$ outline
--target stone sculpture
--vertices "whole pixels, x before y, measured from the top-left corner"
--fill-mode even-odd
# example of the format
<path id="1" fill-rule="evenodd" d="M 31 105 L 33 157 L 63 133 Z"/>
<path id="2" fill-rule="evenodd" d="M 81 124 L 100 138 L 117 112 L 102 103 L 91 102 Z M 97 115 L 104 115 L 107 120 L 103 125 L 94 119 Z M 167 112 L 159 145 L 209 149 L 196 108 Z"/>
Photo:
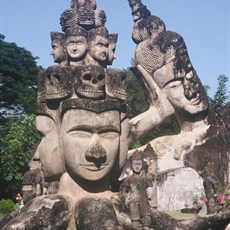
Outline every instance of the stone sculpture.
<path id="1" fill-rule="evenodd" d="M 167 159 L 171 153 L 170 160 L 174 158 L 180 160 L 182 154 L 186 153 L 202 142 L 206 135 L 208 127 L 207 119 L 208 109 L 208 100 L 199 78 L 190 61 L 185 43 L 182 37 L 175 32 L 167 31 L 164 23 L 160 18 L 153 16 L 144 4 L 139 0 L 129 0 L 129 4 L 131 8 L 134 22 L 132 37 L 134 42 L 137 44 L 135 55 L 135 60 L 137 65 L 145 70 L 139 78 L 148 88 L 152 85 L 157 84 L 163 92 L 174 110 L 163 111 L 168 113 L 168 115 L 175 114 L 181 129 L 180 134 L 172 136 L 166 136 L 153 140 L 151 143 L 156 153 L 161 156 L 165 154 Z M 149 112 L 139 116 L 130 122 L 134 129 L 134 137 L 139 137 L 150 130 L 139 127 L 143 118 L 145 120 L 147 116 L 153 116 L 156 114 Z M 163 165 L 159 162 L 161 170 L 170 168 L 173 165 Z M 150 91 L 154 101 L 159 96 L 155 91 Z M 159 123 L 165 119 L 166 114 L 160 117 Z"/>
<path id="2" fill-rule="evenodd" d="M 65 48 L 65 34 L 57 32 L 51 32 L 51 44 L 53 51 L 52 49 L 51 55 L 53 56 L 54 62 L 64 66 L 67 64 L 67 56 Z"/>
<path id="3" fill-rule="evenodd" d="M 130 68 L 141 81 L 147 96 L 150 108 L 145 112 L 133 118 L 129 121 L 127 113 L 125 80 L 126 74 L 124 70 L 106 68 L 113 63 L 116 57 L 115 52 L 118 34 L 109 32 L 105 26 L 106 16 L 105 11 L 97 9 L 96 0 L 72 0 L 70 8 L 64 11 L 61 15 L 60 21 L 62 32 L 51 32 L 51 42 L 53 59 L 56 64 L 40 72 L 38 79 L 37 113 L 36 124 L 37 129 L 42 135 L 42 139 L 36 150 L 34 157 L 36 164 L 31 164 L 31 170 L 25 174 L 24 185 L 25 204 L 20 213 L 13 217 L 4 226 L 0 225 L 3 230 L 22 229 L 66 229 L 70 230 L 95 229 L 105 230 L 112 229 L 193 229 L 193 222 L 180 222 L 165 214 L 157 211 L 158 203 L 162 204 L 158 194 L 159 189 L 158 176 L 165 177 L 172 175 L 177 170 L 162 173 L 162 170 L 183 166 L 183 155 L 191 150 L 198 144 L 204 140 L 208 127 L 207 119 L 208 105 L 207 98 L 200 81 L 190 61 L 184 40 L 179 34 L 167 31 L 164 22 L 159 18 L 153 15 L 140 0 L 128 0 L 131 8 L 134 22 L 132 38 L 137 45 L 135 55 L 136 66 Z M 136 140 L 166 120 L 172 115 L 176 115 L 182 131 L 178 135 L 170 136 L 165 136 L 152 140 L 149 144 L 138 149 L 128 151 L 131 144 Z M 220 216 L 213 216 L 209 218 L 213 222 Z M 119 177 L 122 181 L 120 187 Z"/>
<path id="4" fill-rule="evenodd" d="M 151 226 L 151 209 L 148 200 L 151 200 L 153 183 L 152 185 L 152 178 L 148 178 L 143 170 L 144 164 L 142 153 L 138 151 L 135 151 L 130 158 L 130 161 L 133 174 L 129 176 L 124 179 L 121 185 L 121 194 L 122 200 L 129 208 L 129 216 L 131 220 L 131 229 L 140 229 L 142 225 L 146 230 Z"/>

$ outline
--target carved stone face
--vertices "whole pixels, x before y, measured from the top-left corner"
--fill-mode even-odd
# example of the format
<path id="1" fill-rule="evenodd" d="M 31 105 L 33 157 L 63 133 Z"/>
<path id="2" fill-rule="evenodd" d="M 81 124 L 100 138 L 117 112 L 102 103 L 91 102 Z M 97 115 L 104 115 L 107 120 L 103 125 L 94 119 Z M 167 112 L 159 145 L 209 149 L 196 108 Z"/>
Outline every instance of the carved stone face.
<path id="1" fill-rule="evenodd" d="M 103 68 L 98 66 L 92 66 L 88 65 L 90 66 L 83 67 L 80 69 L 76 69 L 76 81 L 75 87 L 76 93 L 80 96 L 88 98 L 99 98 L 104 96 L 105 92 L 105 73 Z"/>
<path id="2" fill-rule="evenodd" d="M 187 112 L 191 114 L 196 114 L 203 111 L 207 109 L 208 107 L 207 97 L 205 93 L 201 83 L 197 76 L 192 70 L 186 74 L 187 71 L 184 71 L 184 67 L 176 73 L 177 78 L 175 78 L 175 74 L 173 66 L 173 61 L 165 65 L 156 71 L 153 76 L 154 79 L 159 86 L 162 87 L 167 96 L 168 99 L 176 110 L 182 110 Z M 189 86 L 189 83 L 194 81 L 196 86 L 196 93 L 195 90 L 190 98 L 185 91 L 185 81 L 188 81 Z M 191 86 L 194 84 L 190 84 Z"/>
<path id="3" fill-rule="evenodd" d="M 51 45 L 53 50 L 52 50 L 51 54 L 53 57 L 54 62 L 57 63 L 61 63 L 61 62 L 66 60 L 66 54 L 62 45 L 60 41 L 58 40 L 54 40 Z"/>
<path id="4" fill-rule="evenodd" d="M 87 44 L 86 39 L 82 36 L 68 36 L 66 40 L 66 46 L 67 52 L 69 56 L 70 59 L 73 60 L 79 61 L 80 60 L 84 57 L 87 51 Z"/>
<path id="5" fill-rule="evenodd" d="M 106 61 L 106 60 L 108 56 L 108 50 L 109 42 L 107 38 L 97 35 L 93 41 L 92 40 L 90 44 L 90 48 L 89 52 L 91 57 L 100 63 Z"/>
<path id="6" fill-rule="evenodd" d="M 62 122 L 62 142 L 67 171 L 73 178 L 79 178 L 90 181 L 95 181 L 100 180 L 109 174 L 111 171 L 118 153 L 120 136 L 120 117 L 118 111 L 109 111 L 98 113 L 80 109 L 71 109 L 64 114 Z"/>
<path id="7" fill-rule="evenodd" d="M 143 164 L 142 160 L 134 159 L 133 159 L 131 163 L 131 166 L 135 174 L 136 173 L 140 173 L 142 169 L 143 165 Z"/>
<path id="8" fill-rule="evenodd" d="M 171 82 L 163 88 L 167 96 L 168 99 L 177 111 L 177 109 L 181 110 L 181 109 L 191 114 L 196 114 L 205 110 L 208 108 L 208 105 L 205 97 L 206 96 L 201 93 L 198 92 L 194 97 L 189 99 L 185 96 L 183 83 L 182 79 L 178 78 Z M 200 87 L 202 87 L 201 84 Z"/>

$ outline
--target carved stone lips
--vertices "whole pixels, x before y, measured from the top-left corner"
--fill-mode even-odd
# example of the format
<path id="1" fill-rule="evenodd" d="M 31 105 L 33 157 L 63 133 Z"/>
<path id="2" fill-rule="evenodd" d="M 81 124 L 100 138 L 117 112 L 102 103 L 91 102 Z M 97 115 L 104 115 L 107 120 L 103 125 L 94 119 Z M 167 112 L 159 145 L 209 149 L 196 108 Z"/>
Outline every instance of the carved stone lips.
<path id="1" fill-rule="evenodd" d="M 98 167 L 94 164 L 84 164 L 86 165 L 81 164 L 80 166 L 85 169 L 91 171 L 100 171 L 104 169 L 108 164 L 102 164 Z"/>

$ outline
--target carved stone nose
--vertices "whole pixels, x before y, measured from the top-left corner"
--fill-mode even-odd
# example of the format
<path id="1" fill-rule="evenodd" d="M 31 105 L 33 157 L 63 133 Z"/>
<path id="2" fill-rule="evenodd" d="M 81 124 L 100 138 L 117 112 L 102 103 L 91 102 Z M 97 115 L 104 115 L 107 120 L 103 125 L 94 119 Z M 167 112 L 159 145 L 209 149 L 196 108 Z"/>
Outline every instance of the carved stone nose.
<path id="1" fill-rule="evenodd" d="M 86 151 L 85 156 L 86 160 L 90 162 L 92 162 L 96 164 L 101 164 L 106 162 L 106 153 L 105 149 L 101 146 L 99 142 L 94 143 L 91 147 L 90 145 L 89 149 Z"/>

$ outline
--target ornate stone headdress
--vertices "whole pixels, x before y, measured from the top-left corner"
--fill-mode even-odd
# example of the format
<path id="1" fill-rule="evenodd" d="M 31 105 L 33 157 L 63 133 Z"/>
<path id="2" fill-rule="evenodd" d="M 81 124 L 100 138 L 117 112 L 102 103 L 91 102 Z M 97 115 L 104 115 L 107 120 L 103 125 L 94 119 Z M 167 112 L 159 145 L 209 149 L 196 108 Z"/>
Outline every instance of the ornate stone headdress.
<path id="1" fill-rule="evenodd" d="M 96 36 L 108 37 L 108 31 L 106 27 L 98 27 L 100 28 L 96 28 L 89 31 L 88 34 L 89 40 L 95 37 Z"/>
<path id="2" fill-rule="evenodd" d="M 88 30 L 99 27 L 104 26 L 106 21 L 106 15 L 104 11 L 96 9 L 96 4 L 95 0 L 72 0 L 71 4 L 71 8 L 64 11 L 61 16 L 60 21 L 60 23 L 62 27 L 63 32 L 65 32 L 65 33 L 69 30 L 74 30 L 69 28 L 74 27 L 77 25 L 85 29 L 86 30 Z"/>
<path id="3" fill-rule="evenodd" d="M 52 42 L 56 40 L 60 42 L 62 44 L 65 38 L 65 34 L 60 32 L 51 32 L 50 34 L 51 40 Z"/>
<path id="4" fill-rule="evenodd" d="M 65 34 L 66 32 L 66 37 L 71 36 L 82 36 L 86 38 L 86 39 L 88 38 L 88 34 L 86 30 L 83 28 L 77 25 L 74 25 L 66 29 Z"/>

